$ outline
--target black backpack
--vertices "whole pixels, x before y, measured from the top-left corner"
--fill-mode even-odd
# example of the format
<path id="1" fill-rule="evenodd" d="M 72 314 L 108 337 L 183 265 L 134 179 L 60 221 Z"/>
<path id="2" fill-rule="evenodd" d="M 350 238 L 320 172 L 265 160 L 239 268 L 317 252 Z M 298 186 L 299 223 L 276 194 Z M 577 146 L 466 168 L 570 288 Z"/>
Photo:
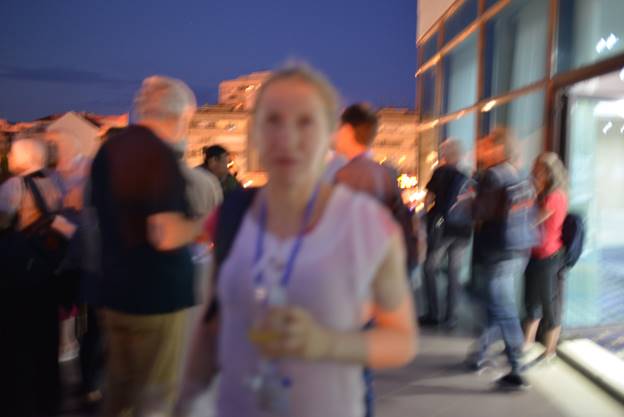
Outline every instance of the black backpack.
<path id="1" fill-rule="evenodd" d="M 30 290 L 38 289 L 51 284 L 59 269 L 65 257 L 68 245 L 68 239 L 51 227 L 54 218 L 57 213 L 50 211 L 33 178 L 41 174 L 35 173 L 24 177 L 25 192 L 30 192 L 41 215 L 37 220 L 22 230 L 17 230 L 17 218 L 15 218 L 11 227 L 0 234 L 0 258 L 6 279 L 2 280 L 2 287 L 6 288 Z"/>
<path id="2" fill-rule="evenodd" d="M 204 319 L 207 323 L 217 317 L 219 309 L 219 304 L 217 296 L 217 279 L 220 267 L 226 259 L 230 251 L 247 210 L 251 205 L 258 190 L 257 188 L 241 188 L 229 192 L 225 197 L 219 211 L 214 240 L 214 261 L 215 265 L 213 274 L 212 297 L 205 315 Z"/>
<path id="3" fill-rule="evenodd" d="M 585 229 L 584 222 L 581 216 L 573 213 L 568 213 L 564 221 L 562 228 L 562 239 L 565 249 L 563 264 L 564 268 L 571 268 L 575 265 L 582 254 L 584 245 L 585 235 Z"/>

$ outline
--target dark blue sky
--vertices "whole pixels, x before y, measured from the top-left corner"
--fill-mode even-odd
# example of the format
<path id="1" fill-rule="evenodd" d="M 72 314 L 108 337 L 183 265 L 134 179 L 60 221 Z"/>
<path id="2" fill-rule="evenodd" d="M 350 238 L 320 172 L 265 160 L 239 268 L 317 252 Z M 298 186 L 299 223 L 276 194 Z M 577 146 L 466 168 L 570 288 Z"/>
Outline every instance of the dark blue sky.
<path id="1" fill-rule="evenodd" d="M 416 56 L 416 0 L 118 0 L 96 1 L 74 0 L 0 0 L 0 119 L 27 120 L 66 110 L 84 110 L 101 113 L 122 113 L 129 108 L 134 91 L 145 76 L 157 73 L 182 78 L 192 86 L 200 103 L 216 102 L 218 81 L 254 71 L 274 68 L 290 58 L 302 59 L 321 70 L 335 83 L 346 102 L 368 101 L 378 106 L 414 107 Z"/>

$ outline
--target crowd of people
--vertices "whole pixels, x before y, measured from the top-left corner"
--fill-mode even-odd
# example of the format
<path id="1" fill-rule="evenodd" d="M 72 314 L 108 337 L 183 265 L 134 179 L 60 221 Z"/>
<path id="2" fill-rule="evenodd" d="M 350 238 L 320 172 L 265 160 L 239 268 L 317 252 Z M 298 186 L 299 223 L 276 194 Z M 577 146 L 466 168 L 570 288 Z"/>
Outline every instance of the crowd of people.
<path id="1" fill-rule="evenodd" d="M 502 335 L 512 371 L 497 382 L 507 388 L 523 388 L 521 353 L 533 345 L 541 318 L 546 326 L 546 358 L 553 358 L 559 333 L 561 309 L 559 280 L 565 247 L 561 237 L 567 210 L 564 166 L 555 154 L 545 153 L 536 160 L 531 182 L 519 173 L 517 148 L 509 131 L 499 128 L 477 142 L 478 174 L 473 177 L 461 171 L 462 148 L 451 138 L 440 146 L 440 163 L 427 186 L 425 222 L 404 204 L 393 167 L 374 162 L 371 151 L 378 125 L 374 111 L 364 104 L 350 105 L 338 117 L 340 105 L 335 88 L 316 70 L 299 66 L 276 71 L 258 90 L 249 133 L 269 181 L 260 189 L 244 189 L 228 169 L 229 153 L 219 144 L 204 149 L 204 164 L 190 169 L 183 160 L 189 126 L 197 107 L 195 95 L 183 81 L 161 76 L 146 78 L 135 96 L 130 126 L 109 133 L 92 159 L 69 132 L 28 132 L 13 138 L 7 160 L 11 175 L 0 187 L 0 248 L 7 278 L 2 278 L 3 318 L 23 317 L 8 324 L 3 354 L 12 358 L 3 377 L 14 380 L 1 407 L 12 417 L 54 416 L 60 413 L 61 387 L 58 359 L 63 340 L 75 336 L 79 344 L 81 391 L 86 406 L 96 407 L 103 416 L 186 416 L 195 413 L 194 402 L 218 378 L 219 387 L 215 406 L 217 416 L 293 415 L 373 416 L 374 394 L 372 370 L 404 366 L 413 359 L 418 349 L 418 323 L 410 277 L 424 271 L 428 315 L 419 319 L 423 325 L 457 326 L 461 271 L 473 238 L 472 269 L 488 319 L 468 364 L 476 370 L 486 366 L 488 347 Z M 514 280 L 525 274 L 527 318 L 523 334 L 516 304 Z M 448 260 L 446 313 L 441 321 L 437 285 L 444 260 Z M 61 338 L 61 320 L 72 318 L 72 335 Z M 213 253 L 208 271 L 201 254 Z M 58 157 L 50 158 L 53 144 Z"/>
<path id="2" fill-rule="evenodd" d="M 428 310 L 420 322 L 424 325 L 444 325 L 452 330 L 457 324 L 457 307 L 460 290 L 459 278 L 466 264 L 471 266 L 471 288 L 478 298 L 485 312 L 485 321 L 475 349 L 468 357 L 468 366 L 476 372 L 492 364 L 487 352 L 491 345 L 502 337 L 511 371 L 496 382 L 501 388 L 520 389 L 529 387 L 522 375 L 528 364 L 522 357 L 530 352 L 534 344 L 540 323 L 543 320 L 545 352 L 536 360 L 549 362 L 554 359 L 560 332 L 563 280 L 573 262 L 564 262 L 564 256 L 571 241 L 582 239 L 582 230 L 578 229 L 565 241 L 564 225 L 568 214 L 565 167 L 558 156 L 551 152 L 542 153 L 535 161 L 529 179 L 522 176 L 521 157 L 517 144 L 509 130 L 498 128 L 477 142 L 477 174 L 471 179 L 457 167 L 462 155 L 461 145 L 451 138 L 440 144 L 441 162 L 427 185 L 426 205 L 430 206 L 428 213 L 428 253 L 424 268 L 425 285 Z M 443 261 L 447 262 L 447 291 L 445 316 L 440 320 L 437 285 Z M 526 314 L 523 333 L 517 301 L 516 280 L 524 278 L 524 310 Z M 472 262 L 467 262 L 465 254 L 472 238 Z"/>

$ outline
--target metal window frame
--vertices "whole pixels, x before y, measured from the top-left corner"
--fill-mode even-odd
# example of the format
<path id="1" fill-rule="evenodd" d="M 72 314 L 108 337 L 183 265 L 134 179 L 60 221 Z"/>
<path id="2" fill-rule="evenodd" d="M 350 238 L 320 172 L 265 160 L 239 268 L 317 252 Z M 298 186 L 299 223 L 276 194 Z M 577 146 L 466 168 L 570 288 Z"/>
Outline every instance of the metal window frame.
<path id="1" fill-rule="evenodd" d="M 561 137 L 557 108 L 557 96 L 564 89 L 581 81 L 606 74 L 624 68 L 624 52 L 591 64 L 559 73 L 555 73 L 558 36 L 559 0 L 544 0 L 549 2 L 545 71 L 544 78 L 524 87 L 509 91 L 498 96 L 485 97 L 485 60 L 486 24 L 506 8 L 514 0 L 501 0 L 486 9 L 486 0 L 478 0 L 478 17 L 460 33 L 445 44 L 445 21 L 457 12 L 466 0 L 455 0 L 447 10 L 416 42 L 419 66 L 416 72 L 416 104 L 418 125 L 416 131 L 416 156 L 419 187 L 427 180 L 420 176 L 425 171 L 421 164 L 421 137 L 423 132 L 432 129 L 437 129 L 439 143 L 442 139 L 441 128 L 447 123 L 458 120 L 472 112 L 476 112 L 475 138 L 479 138 L 484 130 L 482 112 L 485 106 L 494 100 L 495 107 L 506 104 L 521 97 L 542 90 L 544 94 L 544 105 L 542 142 L 543 150 L 561 153 L 565 145 L 565 138 Z M 477 35 L 477 103 L 449 114 L 442 113 L 444 75 L 443 58 L 475 32 Z M 422 73 L 432 69 L 436 73 L 434 105 L 436 114 L 423 120 L 422 105 L 424 98 Z M 437 36 L 438 51 L 431 59 L 423 63 L 423 46 L 432 36 Z"/>
<path id="2" fill-rule="evenodd" d="M 549 10 L 547 34 L 547 58 L 544 78 L 524 87 L 509 91 L 499 96 L 485 97 L 485 36 L 486 24 L 511 4 L 512 0 L 500 0 L 486 10 L 485 0 L 478 0 L 478 17 L 459 34 L 445 44 L 445 22 L 459 10 L 466 0 L 456 0 L 431 27 L 417 39 L 418 57 L 422 59 L 422 47 L 433 35 L 438 36 L 438 51 L 431 59 L 424 63 L 419 61 L 420 65 L 416 73 L 417 83 L 417 113 L 419 122 L 418 133 L 460 118 L 468 113 L 481 111 L 485 105 L 494 100 L 496 101 L 496 106 L 507 103 L 521 96 L 541 89 L 545 90 L 544 117 L 544 133 L 543 142 L 545 150 L 559 151 L 559 139 L 554 136 L 554 107 L 557 91 L 574 83 L 620 69 L 624 66 L 624 53 L 582 67 L 557 74 L 554 73 L 556 61 L 558 19 L 559 15 L 559 0 L 549 0 Z M 443 58 L 475 32 L 477 35 L 477 103 L 449 114 L 442 114 L 444 76 Z M 435 103 L 436 114 L 424 120 L 422 116 L 423 84 L 421 75 L 426 71 L 432 69 L 436 72 Z M 475 137 L 479 137 L 482 130 L 482 117 L 477 117 Z"/>

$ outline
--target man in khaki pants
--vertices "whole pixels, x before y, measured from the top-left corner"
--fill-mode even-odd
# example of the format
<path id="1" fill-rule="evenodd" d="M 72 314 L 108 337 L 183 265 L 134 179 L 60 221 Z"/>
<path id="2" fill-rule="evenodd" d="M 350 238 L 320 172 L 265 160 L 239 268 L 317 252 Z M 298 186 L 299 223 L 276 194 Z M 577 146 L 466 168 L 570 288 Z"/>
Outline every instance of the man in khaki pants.
<path id="1" fill-rule="evenodd" d="M 186 183 L 179 165 L 179 157 L 183 152 L 191 119 L 196 109 L 195 96 L 183 81 L 153 75 L 144 81 L 135 99 L 133 117 L 136 123 L 110 138 L 103 144 L 94 160 L 91 173 L 91 204 L 95 211 L 100 237 L 100 272 L 95 286 L 107 343 L 107 377 L 103 409 L 104 416 L 140 416 L 167 415 L 174 403 L 183 353 L 183 344 L 189 309 L 194 303 L 193 278 L 194 273 L 189 244 L 200 232 L 204 218 L 192 216 L 186 193 Z"/>

